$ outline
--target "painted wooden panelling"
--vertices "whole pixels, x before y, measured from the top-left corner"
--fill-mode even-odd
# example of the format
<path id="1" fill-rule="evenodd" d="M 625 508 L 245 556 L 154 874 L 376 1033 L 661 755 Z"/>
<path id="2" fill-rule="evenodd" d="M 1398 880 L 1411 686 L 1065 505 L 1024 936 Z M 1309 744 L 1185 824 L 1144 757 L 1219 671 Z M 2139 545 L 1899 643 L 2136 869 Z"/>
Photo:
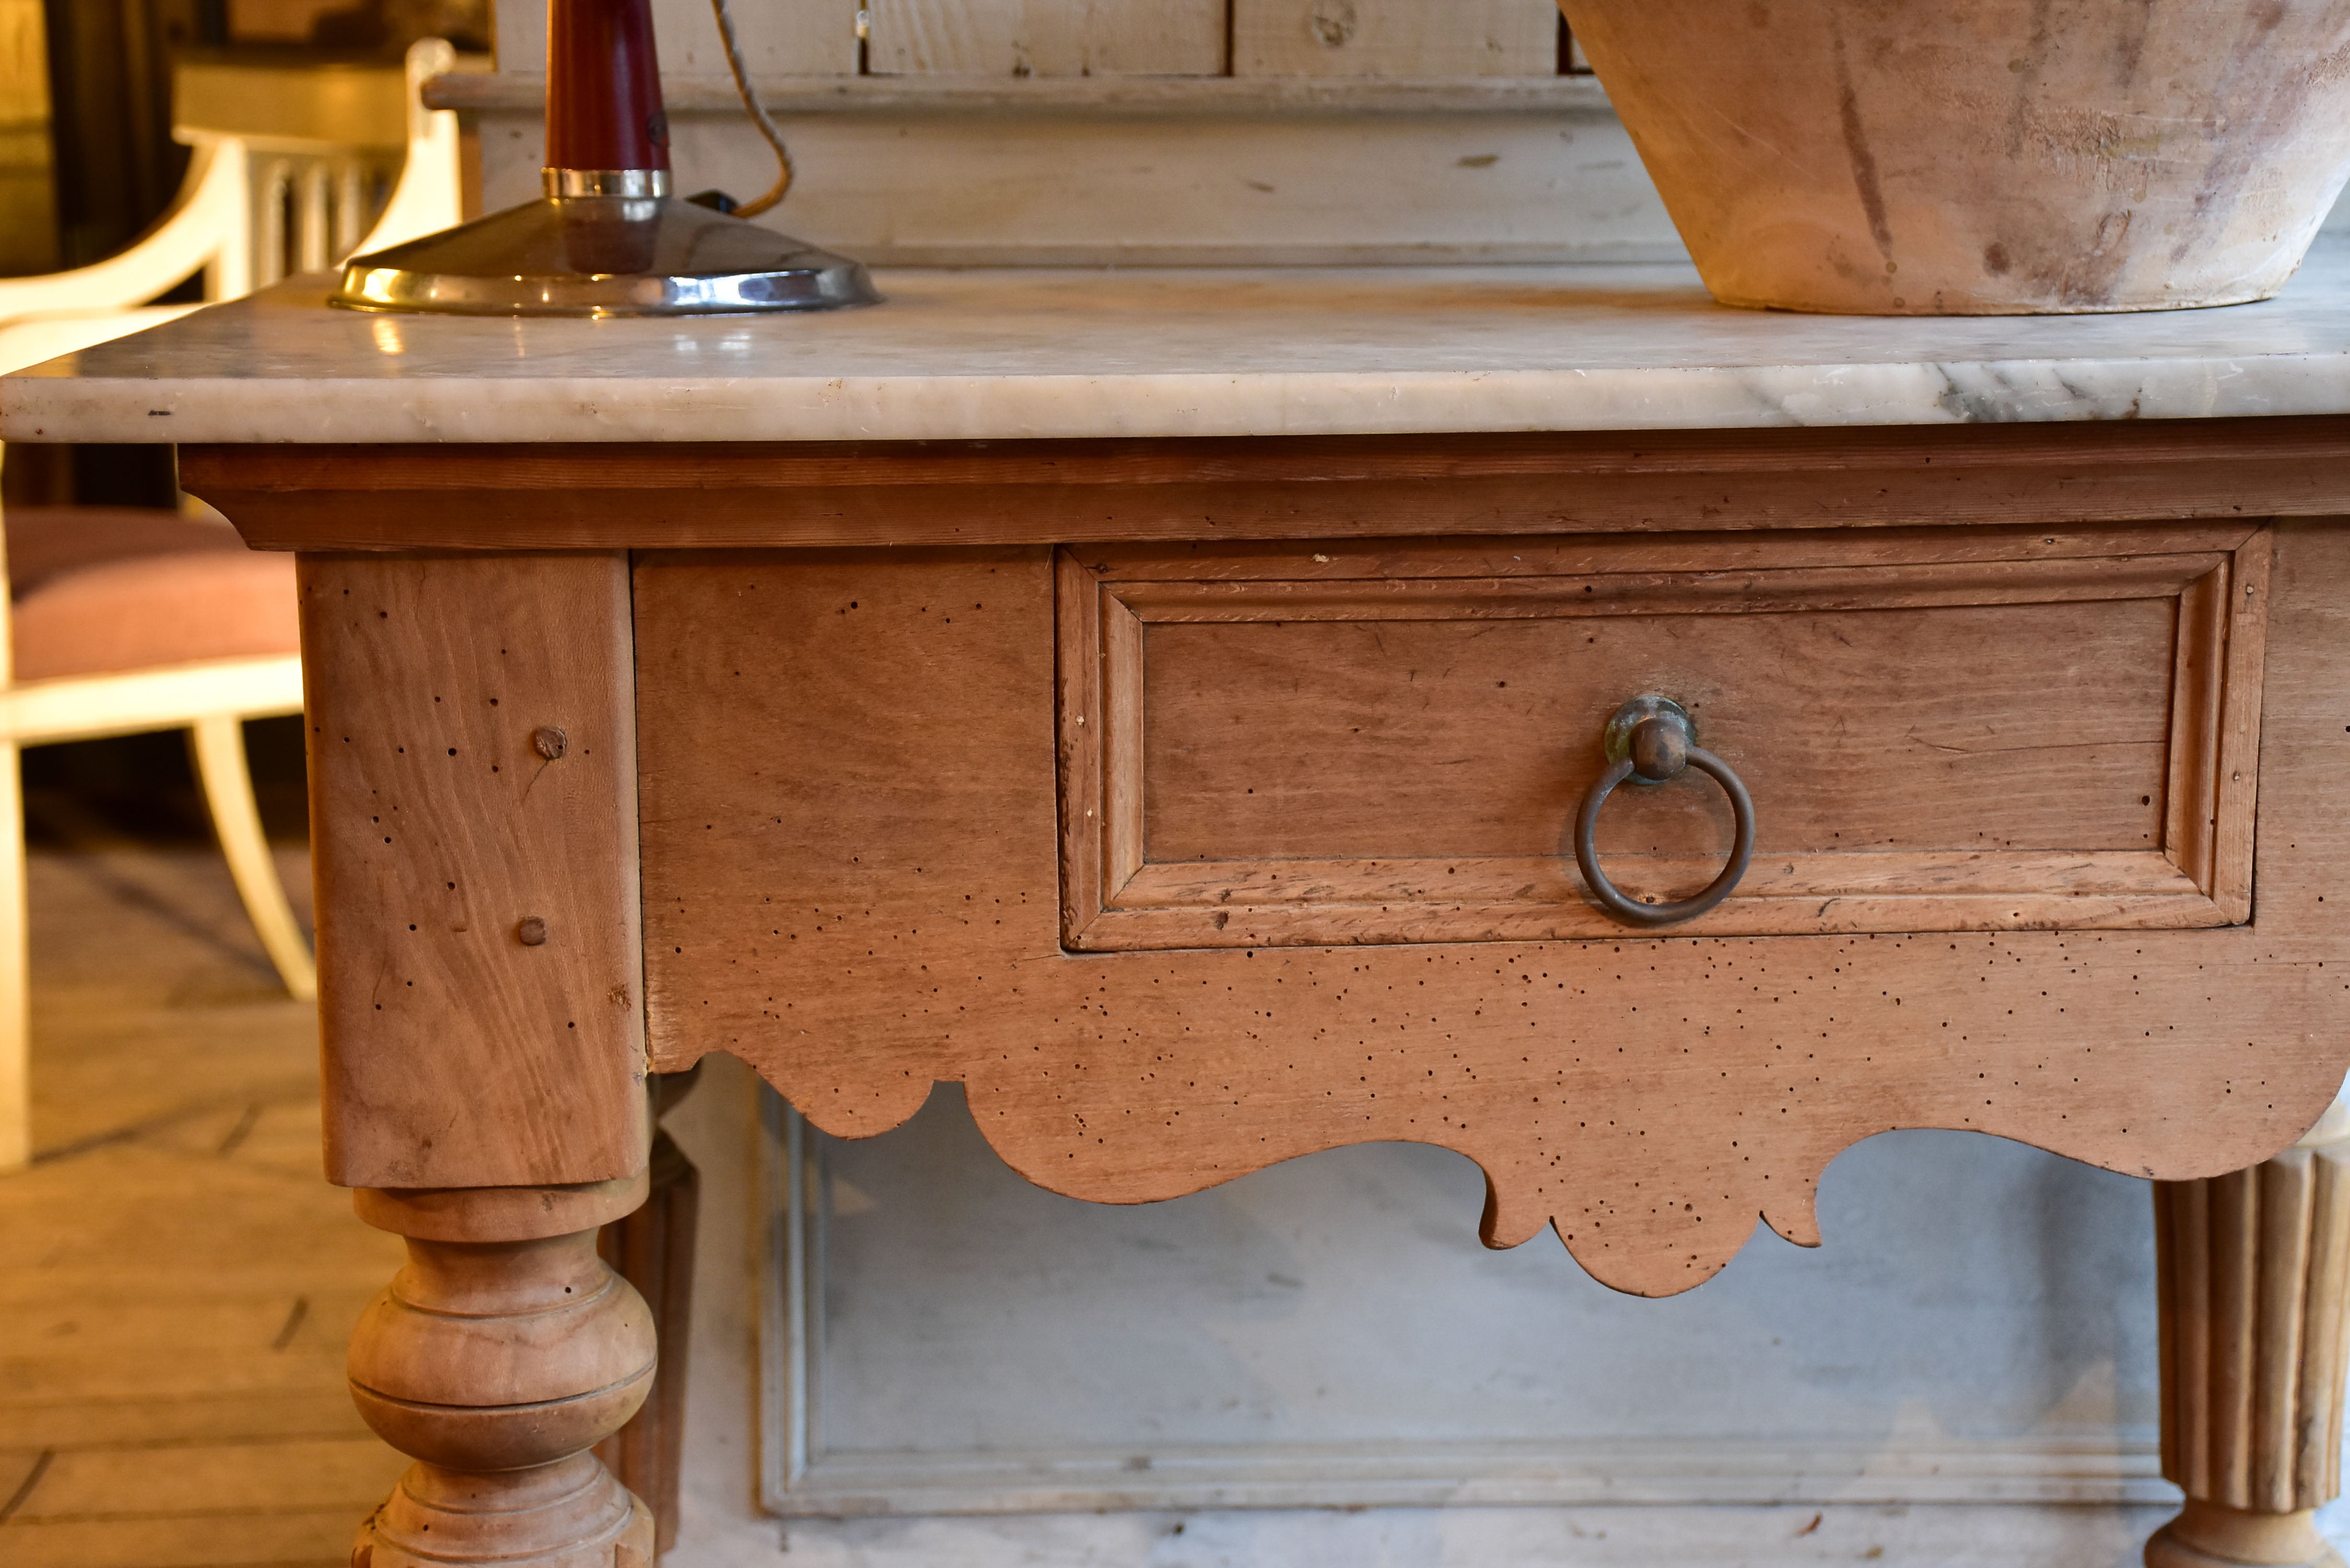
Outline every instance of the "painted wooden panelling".
<path id="1" fill-rule="evenodd" d="M 1551 0 L 1232 0 L 1232 73 L 1240 76 L 1347 77 L 1539 77 L 1557 74 L 1561 20 Z"/>
<path id="2" fill-rule="evenodd" d="M 874 74 L 1066 77 L 1129 75 L 1382 78 L 1546 77 L 1557 73 L 1561 22 L 1548 0 L 873 0 L 865 69 Z M 858 74 L 857 0 L 733 0 L 733 9 L 751 67 L 762 76 Z M 716 74 L 725 70 L 708 0 L 652 0 L 663 69 L 671 74 Z M 501 69 L 540 69 L 546 42 L 544 0 L 498 0 L 497 26 Z"/>
<path id="3" fill-rule="evenodd" d="M 733 0 L 730 5 L 747 65 L 755 77 L 852 75 L 858 70 L 858 0 Z M 710 0 L 652 0 L 658 55 L 665 76 L 724 76 L 728 70 Z M 546 0 L 497 0 L 495 14 L 496 56 L 501 71 L 539 72 L 546 68 Z"/>
<path id="4" fill-rule="evenodd" d="M 1505 113 L 1087 116 L 1052 112 L 972 117 L 897 111 L 783 117 L 800 173 L 790 200 L 762 221 L 878 265 L 1315 265 L 1676 258 L 1684 253 L 1622 127 L 1596 100 L 1587 108 Z M 738 109 L 683 113 L 671 109 L 680 188 L 758 192 L 773 176 L 773 156 Z M 536 108 L 482 116 L 485 200 L 494 209 L 537 193 L 543 140 Z"/>
<path id="5" fill-rule="evenodd" d="M 1042 77 L 1118 75 L 1217 76 L 1226 71 L 1226 0 L 1165 0 L 1144 5 L 1123 0 L 874 0 L 867 66 L 873 74 Z"/>
<path id="6" fill-rule="evenodd" d="M 1589 77 L 1541 101 L 1364 101 L 1355 112 L 1284 99 L 1280 88 L 1322 91 L 1482 78 L 1494 90 L 1556 88 L 1558 16 L 1544 0 L 1352 0 L 1336 46 L 1316 43 L 1299 0 L 877 0 L 860 64 L 856 0 L 732 0 L 750 66 L 793 145 L 800 180 L 772 223 L 879 265 L 1317 265 L 1676 258 L 1684 253 L 1629 141 Z M 653 0 L 681 188 L 757 192 L 773 178 L 773 156 L 734 101 L 707 0 Z M 494 104 L 475 95 L 464 105 L 481 133 L 485 205 L 496 209 L 538 192 L 545 0 L 497 0 L 498 62 L 515 90 Z M 802 113 L 810 86 L 910 84 L 1083 88 L 1089 80 L 1201 92 L 1136 113 L 1112 105 L 1091 116 L 1052 102 L 920 109 L 899 102 L 847 102 Z M 1263 102 L 1236 102 L 1233 88 L 1263 91 Z"/>
<path id="7" fill-rule="evenodd" d="M 760 1262 L 769 1357 L 758 1383 L 800 1445 L 765 1444 L 765 1501 L 785 1515 L 1139 1509 L 1814 1502 L 2111 1504 L 2168 1496 L 2157 1470 L 2152 1237 L 2142 1184 L 2002 1141 L 1922 1131 L 1875 1138 L 1837 1161 L 1822 1193 L 1831 1248 L 1810 1252 L 1757 1235 L 1722 1277 L 1670 1309 L 1616 1296 L 1583 1276 L 1554 1243 L 1482 1254 L 1469 1225 L 1482 1187 L 1474 1167 L 1444 1150 L 1400 1143 L 1316 1154 L 1168 1204 L 1131 1208 L 1076 1204 L 1025 1183 L 989 1152 L 960 1095 L 946 1089 L 905 1127 L 873 1140 L 837 1141 L 782 1117 L 770 1223 L 736 1231 L 787 1241 Z"/>
<path id="8" fill-rule="evenodd" d="M 854 74 L 858 71 L 857 0 L 734 0 L 729 6 L 748 67 L 760 80 L 784 76 Z M 710 0 L 651 0 L 664 74 L 723 76 L 729 71 Z"/>

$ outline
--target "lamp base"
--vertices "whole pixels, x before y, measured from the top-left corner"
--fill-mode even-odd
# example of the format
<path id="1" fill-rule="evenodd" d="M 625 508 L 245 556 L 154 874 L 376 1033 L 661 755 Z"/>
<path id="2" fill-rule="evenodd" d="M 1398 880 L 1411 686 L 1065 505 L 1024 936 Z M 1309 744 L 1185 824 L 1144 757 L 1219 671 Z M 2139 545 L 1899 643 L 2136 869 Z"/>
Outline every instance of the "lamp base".
<path id="1" fill-rule="evenodd" d="M 547 196 L 439 233 L 348 261 L 329 303 L 354 309 L 484 316 L 644 317 L 817 310 L 878 303 L 880 297 L 861 264 L 705 207 L 666 195 Z"/>

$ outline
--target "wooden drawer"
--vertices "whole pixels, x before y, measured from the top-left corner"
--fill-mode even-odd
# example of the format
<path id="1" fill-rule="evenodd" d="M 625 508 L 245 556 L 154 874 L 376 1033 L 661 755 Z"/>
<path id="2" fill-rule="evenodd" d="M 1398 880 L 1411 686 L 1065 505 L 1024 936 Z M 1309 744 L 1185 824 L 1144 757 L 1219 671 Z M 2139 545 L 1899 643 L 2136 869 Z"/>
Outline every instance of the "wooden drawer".
<path id="1" fill-rule="evenodd" d="M 1569 842 L 1579 802 L 1606 765 L 1599 736 L 1618 704 L 1644 692 L 1673 697 L 1752 794 L 1757 826 L 1752 865 L 1727 902 L 1678 929 L 1715 935 L 2220 926 L 2248 919 L 2270 535 L 2264 527 L 2231 526 L 1887 531 L 1570 540 L 1064 549 L 1057 562 L 1064 941 L 1095 950 L 1608 937 L 1627 929 L 1589 899 Z M 1712 877 L 1732 838 L 1726 795 L 1693 770 L 1670 784 L 1617 791 L 1599 818 L 1598 846 L 1610 877 L 1637 897 L 1679 896 Z"/>
<path id="2" fill-rule="evenodd" d="M 1045 547 L 643 552 L 633 562 L 648 1050 L 662 1071 L 716 1049 L 741 1054 L 826 1131 L 857 1137 L 894 1127 L 948 1080 L 1014 1168 L 1060 1193 L 1124 1202 L 1173 1196 L 1314 1150 L 1375 1139 L 1424 1140 L 1468 1154 L 1492 1179 L 1482 1236 L 1506 1246 L 1549 1224 L 1606 1283 L 1658 1294 L 1699 1282 L 1746 1244 L 1758 1214 L 1791 1241 L 1815 1241 L 1811 1195 L 1838 1150 L 1892 1127 L 1978 1128 L 2150 1178 L 2199 1176 L 2262 1159 L 2314 1116 L 2341 1081 L 2346 857 L 2349 528 L 2284 522 L 2270 535 L 2249 524 L 1720 536 L 1052 550 Z M 1627 694 L 1660 686 L 1693 705 L 1703 740 L 1745 774 L 1764 830 L 1752 898 L 1661 932 L 1620 928 L 1586 906 L 1561 848 L 1607 713 Z M 1690 782 L 1608 805 L 1607 867 L 1635 888 L 1690 886 L 1724 842 L 1711 787 Z M 1125 852 L 1121 905 L 1174 877 L 1317 863 L 1297 896 L 1104 908 L 1101 862 Z M 1527 868 L 1489 905 L 1416 892 L 1349 900 L 1334 873 L 1378 874 L 1392 857 L 1458 879 L 1486 861 Z M 1804 903 L 1770 883 L 1789 863 L 1821 877 L 1882 868 L 1892 887 Z M 2261 717 L 2260 843 L 2250 845 L 2255 713 Z M 1930 919 L 2019 926 L 2042 927 L 1907 934 Z M 1918 866 L 1976 876 L 1953 889 Z"/>

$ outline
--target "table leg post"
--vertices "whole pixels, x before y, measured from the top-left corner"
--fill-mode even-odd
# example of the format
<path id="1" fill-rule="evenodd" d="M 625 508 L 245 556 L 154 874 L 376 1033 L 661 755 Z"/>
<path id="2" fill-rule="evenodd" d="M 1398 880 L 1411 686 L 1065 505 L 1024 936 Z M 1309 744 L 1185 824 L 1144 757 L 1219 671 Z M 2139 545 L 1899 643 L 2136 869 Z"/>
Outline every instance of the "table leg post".
<path id="1" fill-rule="evenodd" d="M 650 1568 L 654 1559 L 654 1520 L 590 1450 L 634 1415 L 653 1382 L 656 1346 L 651 1315 L 643 1300 L 598 1253 L 598 1229 L 643 1202 L 647 1181 L 641 1177 L 577 1187 L 401 1191 L 362 1189 L 355 1197 L 361 1219 L 407 1238 L 411 1260 L 363 1314 L 351 1340 L 348 1366 L 352 1396 L 365 1419 L 389 1444 L 417 1460 L 359 1532 L 352 1568 L 437 1568 L 494 1563 L 510 1568 Z"/>
<path id="2" fill-rule="evenodd" d="M 2250 1564 L 2342 1568 L 2342 1560 L 2317 1533 L 2314 1511 L 2339 1494 L 2350 1262 L 2350 1144 L 2339 1102 L 2301 1144 L 2261 1166 L 2210 1179 L 2155 1183 L 2161 1355 L 2163 1472 L 2188 1493 L 2182 1512 L 2151 1539 L 2144 1553 L 2147 1568 L 2210 1568 Z"/>
<path id="3" fill-rule="evenodd" d="M 665 1553 L 676 1543 L 681 1522 L 682 1450 L 699 1199 L 699 1172 L 677 1144 L 657 1126 L 660 1118 L 690 1093 L 701 1075 L 699 1064 L 687 1072 L 653 1075 L 655 1131 L 650 1163 L 650 1199 L 631 1215 L 605 1228 L 598 1247 L 605 1259 L 650 1303 L 660 1345 L 660 1366 L 647 1401 L 626 1426 L 598 1446 L 597 1454 L 628 1488 L 649 1505 L 656 1520 L 659 1552 Z"/>

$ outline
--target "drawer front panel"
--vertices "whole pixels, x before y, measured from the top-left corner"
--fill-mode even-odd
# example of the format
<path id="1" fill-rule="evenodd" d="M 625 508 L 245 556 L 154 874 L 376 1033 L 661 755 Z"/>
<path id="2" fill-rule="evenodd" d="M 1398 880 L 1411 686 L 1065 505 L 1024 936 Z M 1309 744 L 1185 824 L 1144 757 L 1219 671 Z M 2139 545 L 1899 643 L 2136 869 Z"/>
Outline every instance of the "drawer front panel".
<path id="1" fill-rule="evenodd" d="M 1618 703 L 1646 692 L 1673 697 L 1752 793 L 1759 829 L 1753 866 L 1729 901 L 1683 929 L 1712 934 L 2222 925 L 2247 918 L 2268 534 L 2238 528 L 1897 534 L 1235 551 L 1068 550 L 1059 563 L 1065 940 L 1090 950 L 1607 937 L 1626 929 L 1588 899 L 1570 843 L 1578 801 L 1605 767 L 1600 732 Z M 1650 902 L 1695 889 L 1718 871 L 1732 835 L 1726 797 L 1694 773 L 1664 786 L 1619 789 L 1600 816 L 1596 845 L 1617 884 Z"/>
<path id="2" fill-rule="evenodd" d="M 2341 779 L 2350 771 L 2349 527 L 2280 524 L 2266 660 L 2257 919 L 2233 928 L 1656 940 L 1594 921 L 1567 940 L 1087 951 L 1067 946 L 1057 793 L 1100 765 L 1102 632 L 1083 607 L 1138 583 L 1223 581 L 1194 556 L 1111 566 L 1103 555 L 977 549 L 646 553 L 634 562 L 649 1048 L 661 1071 L 733 1051 L 827 1132 L 865 1137 L 912 1116 L 940 1081 L 965 1084 L 976 1123 L 1015 1170 L 1059 1193 L 1122 1203 L 1178 1196 L 1315 1150 L 1386 1138 L 1440 1144 L 1478 1162 L 1492 1182 L 1482 1235 L 1507 1246 L 1553 1224 L 1587 1267 L 1614 1287 L 1661 1294 L 1701 1281 L 1749 1243 L 1758 1213 L 1792 1241 L 1816 1241 L 1811 1200 L 1822 1171 L 1850 1143 L 1896 1126 L 1981 1129 L 2138 1176 L 2170 1180 L 2255 1164 L 2304 1129 L 2341 1085 L 2350 1002 Z M 2254 604 L 2265 544 L 2237 531 L 2008 542 L 1983 559 L 2228 556 L 2229 597 Z M 1431 578 L 1433 556 L 1321 545 L 1280 562 L 1227 548 L 1243 582 Z M 1622 576 L 1570 548 L 1519 562 L 1499 547 L 1443 564 L 1458 577 Z M 1783 540 L 1653 543 L 1714 572 L 1771 570 Z M 2257 612 L 2193 666 L 2259 671 Z M 1531 914 L 1563 923 L 1586 909 L 1574 883 Z M 1434 930 L 1451 904 L 1403 905 L 1396 929 Z M 2248 733 L 2216 715 L 2199 730 L 2247 754 Z M 1918 542 L 1881 535 L 1852 545 L 1916 558 Z M 2241 714 L 2235 677 L 2204 685 Z M 1097 774 L 1069 816 L 1107 803 Z M 1811 555 L 1802 570 L 1873 565 Z M 1560 756 L 1588 753 L 1589 735 L 1560 737 Z M 1730 752 L 1711 701 L 1700 726 Z"/>

